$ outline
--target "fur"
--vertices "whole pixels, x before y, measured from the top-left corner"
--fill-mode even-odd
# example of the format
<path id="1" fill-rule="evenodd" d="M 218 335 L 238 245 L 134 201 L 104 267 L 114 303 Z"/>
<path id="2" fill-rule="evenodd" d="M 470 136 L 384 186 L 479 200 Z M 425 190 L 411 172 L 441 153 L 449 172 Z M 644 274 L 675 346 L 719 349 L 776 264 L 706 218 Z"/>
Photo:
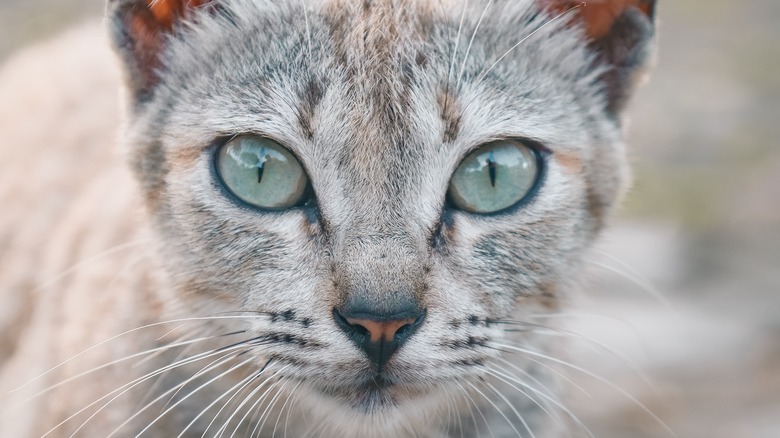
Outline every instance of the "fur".
<path id="1" fill-rule="evenodd" d="M 539 328 L 579 281 L 580 259 L 603 225 L 628 178 L 619 116 L 636 74 L 649 56 L 653 21 L 639 9 L 628 8 L 598 40 L 588 37 L 588 23 L 560 17 L 533 1 L 309 1 L 221 0 L 157 22 L 142 1 L 114 0 L 107 5 L 111 38 L 125 68 L 124 125 L 119 136 L 137 184 L 137 193 L 113 160 L 83 162 L 106 176 L 82 183 L 79 204 L 58 207 L 47 233 L 50 241 L 7 235 L 6 253 L 45 254 L 43 268 L 35 278 L 11 281 L 10 294 L 22 299 L 1 377 L 4 389 L 20 386 L 0 407 L 21 403 L 20 413 L 0 424 L 1 436 L 105 436 L 113 431 L 120 436 L 214 435 L 224 425 L 226 433 L 342 437 L 555 436 L 566 429 L 583 434 L 560 400 L 547 358 L 558 350 Z M 227 197 L 214 176 L 213 153 L 221 139 L 251 132 L 277 139 L 302 161 L 316 193 L 317 207 L 262 214 Z M 461 160 L 478 146 L 501 137 L 530 139 L 546 150 L 544 181 L 531 202 L 497 215 L 475 216 L 446 207 L 448 181 Z M 336 326 L 331 309 L 359 299 L 383 309 L 407 298 L 428 311 L 425 323 L 392 358 L 386 373 L 393 386 L 372 390 L 370 363 Z M 66 269 L 85 255 L 92 238 L 113 246 L 85 269 Z M 205 360 L 167 370 L 163 367 L 201 352 Z M 123 393 L 123 385 L 156 370 L 165 370 Z M 70 182 L 76 175 L 55 171 L 58 180 Z M 127 356 L 129 360 L 73 376 Z M 72 145 L 55 154 L 78 154 Z M 21 270 L 35 271 L 32 259 Z"/>

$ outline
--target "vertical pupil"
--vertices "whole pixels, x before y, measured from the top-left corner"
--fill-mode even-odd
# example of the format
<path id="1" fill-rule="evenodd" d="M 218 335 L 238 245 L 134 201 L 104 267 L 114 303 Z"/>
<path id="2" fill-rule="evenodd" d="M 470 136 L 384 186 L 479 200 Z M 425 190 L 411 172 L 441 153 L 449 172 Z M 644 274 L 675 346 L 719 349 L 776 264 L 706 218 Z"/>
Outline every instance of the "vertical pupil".
<path id="1" fill-rule="evenodd" d="M 487 162 L 489 174 L 490 179 L 492 187 L 495 187 L 496 179 L 496 163 L 494 157 L 494 151 L 490 151 L 488 154 Z"/>
<path id="2" fill-rule="evenodd" d="M 265 153 L 265 148 L 260 149 L 260 158 L 258 161 L 257 167 L 258 173 L 258 178 L 257 182 L 262 184 L 262 181 L 264 173 L 264 167 L 267 157 Z"/>

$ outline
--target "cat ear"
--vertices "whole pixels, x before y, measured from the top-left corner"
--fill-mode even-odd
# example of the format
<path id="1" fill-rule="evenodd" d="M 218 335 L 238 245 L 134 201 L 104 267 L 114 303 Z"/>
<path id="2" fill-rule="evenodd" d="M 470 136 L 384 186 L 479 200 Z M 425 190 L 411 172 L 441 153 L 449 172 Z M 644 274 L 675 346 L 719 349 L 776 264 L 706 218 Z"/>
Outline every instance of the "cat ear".
<path id="1" fill-rule="evenodd" d="M 161 65 L 161 56 L 168 35 L 175 31 L 177 23 L 191 15 L 195 9 L 210 6 L 215 0 L 109 0 L 107 13 L 113 42 L 124 62 L 127 70 L 127 79 L 136 98 L 141 99 L 152 91 L 158 80 L 158 72 Z"/>
<path id="2" fill-rule="evenodd" d="M 630 93 L 651 57 L 655 30 L 655 14 L 656 0 L 536 0 L 552 13 L 561 13 L 576 7 L 572 12 L 573 20 L 581 24 L 592 48 L 596 51 L 602 64 L 606 64 L 609 68 L 602 77 L 608 100 L 608 110 L 613 113 L 618 113 L 623 109 Z"/>

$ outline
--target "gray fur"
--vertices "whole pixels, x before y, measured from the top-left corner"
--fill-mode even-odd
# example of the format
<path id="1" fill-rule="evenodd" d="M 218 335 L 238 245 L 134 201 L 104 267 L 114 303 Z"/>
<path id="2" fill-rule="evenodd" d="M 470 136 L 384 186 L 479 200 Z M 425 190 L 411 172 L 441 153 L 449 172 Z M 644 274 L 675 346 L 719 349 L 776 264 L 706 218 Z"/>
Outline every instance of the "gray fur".
<path id="1" fill-rule="evenodd" d="M 632 43 L 619 58 L 588 44 L 579 28 L 564 19 L 546 25 L 551 18 L 530 1 L 460 1 L 377 1 L 351 2 L 224 0 L 178 24 L 166 42 L 155 82 L 137 79 L 146 61 L 132 55 L 124 17 L 127 1 L 108 2 L 114 40 L 127 68 L 129 95 L 124 139 L 160 240 L 160 260 L 184 316 L 213 315 L 236 311 L 257 312 L 265 317 L 248 320 L 249 334 L 282 336 L 254 351 L 253 369 L 261 369 L 270 358 L 281 379 L 298 389 L 289 401 L 291 436 L 377 437 L 512 436 L 554 436 L 557 426 L 529 397 L 565 418 L 566 414 L 544 397 L 494 375 L 501 368 L 545 393 L 532 379 L 553 380 L 532 356 L 507 351 L 506 344 L 548 354 L 550 340 L 533 332 L 529 317 L 554 310 L 578 281 L 579 262 L 624 186 L 627 172 L 618 114 L 632 84 L 626 79 L 645 63 L 652 33 L 651 21 L 634 13 L 628 18 Z M 223 194 L 213 176 L 212 155 L 216 139 L 244 133 L 257 133 L 277 139 L 298 156 L 310 176 L 317 199 L 317 210 L 261 213 L 237 204 Z M 531 138 L 549 150 L 545 180 L 533 202 L 502 215 L 476 216 L 444 208 L 448 182 L 459 161 L 477 146 L 498 138 Z M 358 385 L 368 377 L 369 362 L 337 328 L 330 314 L 335 305 L 357 298 L 391 308 L 397 300 L 414 299 L 429 312 L 425 324 L 396 354 L 387 373 L 399 385 L 372 395 Z M 202 395 L 181 413 L 181 422 L 163 422 L 152 436 L 171 436 L 214 398 Z M 496 357 L 506 358 L 528 375 L 507 366 Z M 463 7 L 465 19 L 457 41 Z M 536 30 L 522 45 L 509 49 Z"/>

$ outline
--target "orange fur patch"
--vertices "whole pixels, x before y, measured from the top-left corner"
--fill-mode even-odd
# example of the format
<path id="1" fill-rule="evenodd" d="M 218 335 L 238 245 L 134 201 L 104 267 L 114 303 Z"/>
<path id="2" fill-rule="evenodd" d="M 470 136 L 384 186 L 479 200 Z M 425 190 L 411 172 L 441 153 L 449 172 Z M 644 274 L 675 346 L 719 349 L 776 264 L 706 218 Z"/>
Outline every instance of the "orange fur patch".
<path id="1" fill-rule="evenodd" d="M 553 156 L 556 162 L 563 168 L 566 173 L 571 174 L 578 174 L 582 172 L 583 168 L 583 162 L 580 156 L 574 153 L 556 152 Z"/>
<path id="2" fill-rule="evenodd" d="M 582 4 L 578 11 L 579 19 L 584 22 L 587 33 L 589 37 L 595 40 L 607 34 L 615 21 L 619 17 L 628 9 L 633 7 L 638 9 L 649 16 L 652 12 L 654 0 L 649 0 L 537 0 L 554 13 L 561 13 L 569 9 Z"/>
<path id="3" fill-rule="evenodd" d="M 174 22 L 179 18 L 184 16 L 189 9 L 198 7 L 208 2 L 210 0 L 146 0 L 148 7 L 159 24 L 169 30 L 173 27 Z"/>

